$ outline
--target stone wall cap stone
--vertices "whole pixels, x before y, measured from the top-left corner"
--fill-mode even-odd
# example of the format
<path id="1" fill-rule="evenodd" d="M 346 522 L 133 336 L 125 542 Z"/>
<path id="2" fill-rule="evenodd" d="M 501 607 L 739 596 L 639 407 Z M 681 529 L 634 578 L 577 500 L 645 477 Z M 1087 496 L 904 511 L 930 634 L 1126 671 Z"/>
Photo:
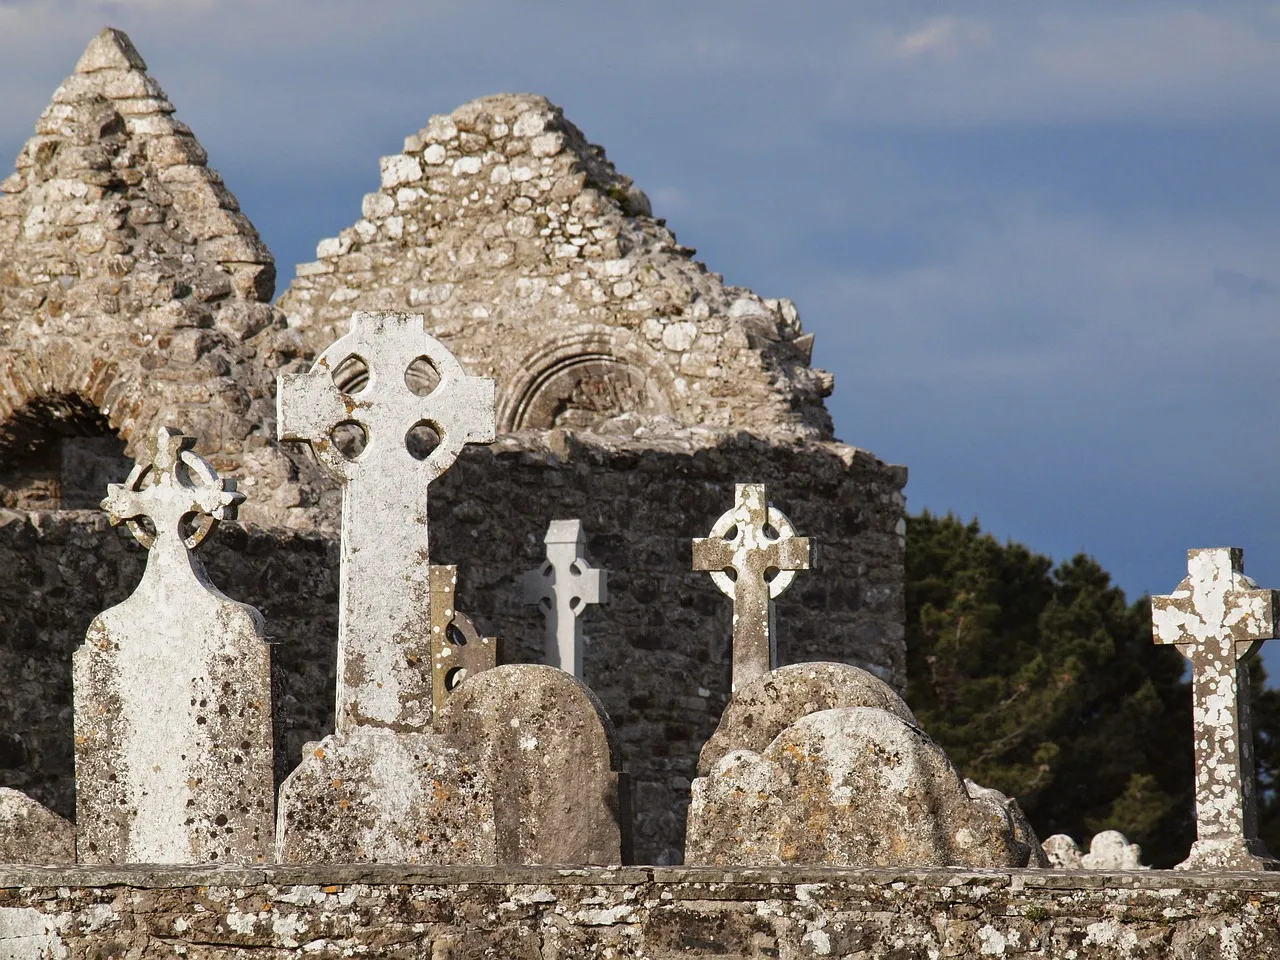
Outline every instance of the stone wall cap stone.
<path id="1" fill-rule="evenodd" d="M 108 69 L 131 70 L 146 70 L 146 63 L 136 49 L 127 35 L 122 31 L 107 26 L 91 41 L 76 65 L 75 72 L 83 74 Z"/>

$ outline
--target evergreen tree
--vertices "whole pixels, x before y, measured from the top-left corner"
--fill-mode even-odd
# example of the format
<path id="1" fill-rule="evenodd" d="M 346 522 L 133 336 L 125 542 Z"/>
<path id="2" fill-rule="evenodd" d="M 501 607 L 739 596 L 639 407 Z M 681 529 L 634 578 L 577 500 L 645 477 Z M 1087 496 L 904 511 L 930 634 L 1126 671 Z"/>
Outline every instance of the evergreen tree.
<path id="1" fill-rule="evenodd" d="M 1098 830 L 1117 829 L 1142 846 L 1147 863 L 1169 867 L 1183 858 L 1194 838 L 1192 775 L 1191 699 L 1183 659 L 1174 648 L 1152 643 L 1149 601 L 1145 597 L 1131 605 L 1094 559 L 1081 555 L 1059 566 L 1015 543 L 1000 544 L 977 525 L 925 513 L 909 519 L 906 561 L 908 700 L 923 727 L 945 749 L 964 775 L 1018 799 L 1041 838 L 1065 832 L 1084 844 Z M 1280 776 L 1280 744 L 1260 737 L 1259 752 Z M 1259 704 L 1262 721 L 1270 710 L 1280 722 L 1280 694 Z"/>

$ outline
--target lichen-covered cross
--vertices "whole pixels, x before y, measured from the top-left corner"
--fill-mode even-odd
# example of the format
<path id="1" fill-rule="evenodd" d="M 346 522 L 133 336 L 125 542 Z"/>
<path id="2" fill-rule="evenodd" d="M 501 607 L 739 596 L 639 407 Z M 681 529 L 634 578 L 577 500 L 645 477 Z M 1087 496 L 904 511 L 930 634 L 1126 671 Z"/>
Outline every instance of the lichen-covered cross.
<path id="1" fill-rule="evenodd" d="M 108 496 L 101 503 L 113 526 L 125 521 L 136 539 L 145 547 L 177 557 L 199 547 L 221 519 L 234 519 L 237 506 L 245 497 L 236 490 L 235 480 L 219 478 L 210 464 L 191 451 L 196 439 L 162 425 L 147 443 L 147 456 L 139 459 L 123 484 L 108 484 Z M 142 523 L 144 519 L 150 523 L 150 530 Z"/>
<path id="2" fill-rule="evenodd" d="M 455 461 L 466 443 L 491 443 L 495 435 L 493 379 L 468 376 L 448 348 L 426 333 L 422 315 L 354 313 L 351 332 L 328 347 L 306 374 L 283 374 L 278 382 L 279 439 L 309 442 L 319 461 L 344 483 L 339 608 L 337 733 L 368 725 L 408 731 L 426 729 L 432 717 L 428 527 L 428 486 Z M 356 393 L 346 393 L 335 383 L 334 374 L 354 359 L 368 370 L 368 385 Z M 411 384 L 411 368 L 423 360 L 439 374 L 439 384 L 424 397 Z M 427 426 L 440 438 L 436 447 L 421 460 L 410 450 L 410 433 Z M 335 440 L 335 432 L 346 425 L 358 430 L 366 440 L 363 449 L 348 456 Z"/>
<path id="3" fill-rule="evenodd" d="M 693 569 L 710 572 L 717 587 L 734 601 L 733 625 L 732 690 L 739 690 L 753 679 L 773 670 L 777 659 L 773 600 L 789 587 L 797 571 L 810 569 L 811 546 L 809 538 L 796 537 L 790 520 L 768 502 L 764 484 L 736 484 L 735 506 L 716 521 L 709 537 L 693 539 Z"/>
<path id="4" fill-rule="evenodd" d="M 438 713 L 444 706 L 453 690 L 468 677 L 496 666 L 497 654 L 497 638 L 482 637 L 469 618 L 454 607 L 457 578 L 457 565 L 433 565 L 430 569 L 431 610 L 432 692 L 433 710 Z"/>
<path id="5" fill-rule="evenodd" d="M 602 604 L 608 601 L 607 571 L 592 567 L 586 562 L 581 520 L 551 520 L 544 539 L 547 561 L 523 576 L 525 602 L 539 605 L 544 612 L 546 626 L 545 663 L 571 673 L 579 679 L 583 679 L 584 637 L 580 618 L 588 604 Z"/>
<path id="6" fill-rule="evenodd" d="M 1275 870 L 1277 865 L 1257 835 L 1253 741 L 1249 712 L 1249 681 L 1247 659 L 1256 653 L 1264 640 L 1276 637 L 1280 592 L 1261 589 L 1243 573 L 1242 552 L 1238 547 L 1188 550 L 1188 574 L 1171 595 L 1152 597 L 1153 634 L 1157 644 L 1174 644 L 1191 663 L 1193 676 L 1193 730 L 1195 750 L 1197 839 L 1181 869 Z"/>

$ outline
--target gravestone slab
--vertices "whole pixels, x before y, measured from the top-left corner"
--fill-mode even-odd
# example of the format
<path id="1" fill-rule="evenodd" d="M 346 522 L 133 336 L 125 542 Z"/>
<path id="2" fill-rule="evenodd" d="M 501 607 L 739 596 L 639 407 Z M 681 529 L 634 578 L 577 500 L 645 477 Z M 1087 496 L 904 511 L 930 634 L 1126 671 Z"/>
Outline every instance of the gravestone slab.
<path id="1" fill-rule="evenodd" d="M 112 484 L 103 504 L 113 523 L 125 522 L 149 552 L 143 578 L 131 597 L 95 618 L 73 660 L 77 831 L 77 857 L 84 863 L 263 862 L 272 851 L 274 794 L 270 651 L 257 610 L 223 596 L 208 579 L 195 551 L 243 497 L 190 449 L 195 440 L 162 426 L 124 484 Z"/>
<path id="2" fill-rule="evenodd" d="M 51 864 L 75 863 L 75 826 L 18 790 L 0 787 L 0 863 Z"/>
<path id="3" fill-rule="evenodd" d="M 539 605 L 545 616 L 546 630 L 545 663 L 583 679 L 584 638 L 581 617 L 588 605 L 608 602 L 607 572 L 590 566 L 586 561 L 581 520 L 551 520 L 545 536 L 547 561 L 525 574 L 523 579 L 525 602 Z"/>
<path id="4" fill-rule="evenodd" d="M 785 666 L 756 678 L 736 693 L 726 708 L 716 729 L 701 751 L 697 768 L 699 776 L 706 776 L 724 755 L 734 750 L 746 749 L 760 754 L 787 727 L 810 713 L 840 707 L 873 707 L 887 711 L 914 725 L 916 721 L 908 706 L 887 684 L 867 671 L 851 665 L 833 662 L 810 662 Z"/>
<path id="5" fill-rule="evenodd" d="M 735 750 L 724 755 L 706 776 L 693 781 L 685 860 L 689 864 L 772 866 L 776 865 L 1021 867 L 1040 860 L 1039 843 L 1014 822 L 1007 805 L 987 796 L 974 797 L 943 751 L 918 728 L 893 713 L 869 706 L 819 710 L 786 727 L 762 752 Z"/>
<path id="6" fill-rule="evenodd" d="M 1256 785 L 1247 660 L 1258 652 L 1263 641 L 1277 635 L 1280 592 L 1261 589 L 1243 573 L 1243 556 L 1239 547 L 1188 550 L 1188 574 L 1171 595 L 1151 597 L 1154 639 L 1157 644 L 1173 644 L 1192 663 L 1193 717 L 1196 770 L 1196 809 L 1197 839 L 1180 869 L 1274 870 L 1279 864 L 1267 851 L 1257 832 Z"/>
<path id="7" fill-rule="evenodd" d="M 384 862 L 423 864 L 486 864 L 495 862 L 494 802 L 489 780 L 471 759 L 432 732 L 404 733 L 371 727 L 329 736 L 304 748 L 303 760 L 282 785 L 277 834 L 277 861 L 284 863 Z"/>
<path id="8" fill-rule="evenodd" d="M 491 787 L 494 805 L 491 815 L 496 829 L 496 864 L 612 865 L 631 860 L 631 803 L 629 779 L 622 770 L 620 752 L 612 722 L 590 689 L 569 673 L 544 665 L 508 664 L 466 679 L 454 692 L 435 723 L 438 733 L 464 756 L 471 757 Z"/>
<path id="9" fill-rule="evenodd" d="M 810 568 L 811 550 L 810 539 L 797 537 L 789 519 L 768 502 L 764 484 L 740 483 L 736 485 L 735 505 L 714 523 L 709 537 L 693 540 L 693 569 L 710 572 L 716 587 L 733 600 L 732 692 L 739 690 L 756 677 L 769 673 L 777 664 L 777 651 L 774 600 L 790 586 L 797 571 Z"/>
<path id="10" fill-rule="evenodd" d="M 1141 848 L 1136 844 L 1131 844 L 1120 831 L 1108 830 L 1097 834 L 1092 838 L 1088 853 L 1083 853 L 1072 837 L 1064 834 L 1056 834 L 1046 839 L 1042 846 L 1051 866 L 1060 869 L 1084 869 L 1110 872 L 1151 869 L 1141 862 Z"/>

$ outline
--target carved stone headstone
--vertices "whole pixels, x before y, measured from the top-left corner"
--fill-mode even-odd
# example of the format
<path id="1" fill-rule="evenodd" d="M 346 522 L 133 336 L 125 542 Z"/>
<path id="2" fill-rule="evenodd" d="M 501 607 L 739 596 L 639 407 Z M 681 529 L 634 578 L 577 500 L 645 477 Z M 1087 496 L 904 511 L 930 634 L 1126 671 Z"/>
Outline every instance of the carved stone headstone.
<path id="1" fill-rule="evenodd" d="M 888 711 L 870 707 L 848 707 L 812 712 L 785 728 L 763 751 L 735 750 L 724 755 L 706 775 L 693 782 L 685 858 L 688 864 L 767 866 L 794 864 L 850 867 L 873 866 L 1021 867 L 1040 863 L 1039 843 L 1024 822 L 1019 823 L 1007 798 L 980 789 L 975 796 L 940 748 L 916 727 Z"/>
<path id="2" fill-rule="evenodd" d="M 270 651 L 257 610 L 223 596 L 210 582 L 194 552 L 243 497 L 190 449 L 195 441 L 163 426 L 150 445 L 149 458 L 139 461 L 124 484 L 112 484 L 103 504 L 113 523 L 127 522 L 135 537 L 149 550 L 144 576 L 131 597 L 97 616 L 73 659 L 78 860 L 89 863 L 261 862 L 271 856 L 274 806 Z"/>
<path id="3" fill-rule="evenodd" d="M 889 686 L 867 671 L 844 663 L 792 664 L 755 679 L 735 694 L 717 729 L 702 751 L 689 809 L 685 858 L 689 864 L 743 865 L 912 866 L 1039 866 L 1047 864 L 1035 834 L 1016 803 L 998 792 L 962 779 L 940 748 L 918 728 L 909 708 Z"/>
<path id="4" fill-rule="evenodd" d="M 1047 838 L 1041 845 L 1051 866 L 1058 869 L 1085 869 L 1112 872 L 1123 870 L 1145 870 L 1150 868 L 1141 863 L 1141 848 L 1136 844 L 1130 844 L 1124 834 L 1114 830 L 1107 830 L 1097 834 L 1092 838 L 1088 853 L 1083 853 L 1072 837 L 1064 834 L 1056 834 Z"/>
<path id="5" fill-rule="evenodd" d="M 1270 870 L 1280 866 L 1268 853 L 1257 832 L 1256 792 L 1247 659 L 1256 654 L 1264 640 L 1276 637 L 1280 592 L 1261 589 L 1243 573 L 1242 551 L 1238 547 L 1188 550 L 1188 573 L 1171 595 L 1151 597 L 1155 643 L 1175 645 L 1192 666 L 1194 742 L 1195 746 L 1197 839 L 1180 869 Z"/>
<path id="6" fill-rule="evenodd" d="M 466 443 L 490 443 L 494 438 L 494 381 L 467 375 L 449 349 L 425 332 L 422 315 L 357 313 L 352 316 L 351 332 L 325 349 L 308 373 L 281 375 L 277 399 L 280 440 L 307 441 L 321 463 L 343 483 L 336 733 L 375 726 L 404 731 L 426 729 L 432 716 L 429 622 L 428 486 L 454 462 Z M 364 364 L 369 374 L 356 394 L 343 393 L 334 380 L 351 364 Z M 435 369 L 440 382 L 424 396 L 413 372 L 423 364 Z M 432 430 L 439 443 L 425 455 L 417 440 Z M 343 434 L 364 437 L 362 450 L 343 445 Z"/>
<path id="7" fill-rule="evenodd" d="M 0 863 L 59 864 L 75 862 L 75 825 L 24 794 L 9 788 L 0 788 Z"/>
<path id="8" fill-rule="evenodd" d="M 545 663 L 583 679 L 584 638 L 581 617 L 588 604 L 607 603 L 607 571 L 589 566 L 584 553 L 584 539 L 580 520 L 551 520 L 545 538 L 547 561 L 523 576 L 525 603 L 538 604 L 544 613 L 546 625 Z"/>
<path id="9" fill-rule="evenodd" d="M 448 693 L 448 671 L 442 668 L 448 627 L 457 617 L 451 596 L 456 570 L 432 567 L 427 547 L 428 485 L 452 464 L 465 444 L 494 439 L 494 381 L 468 375 L 446 347 L 426 333 L 422 315 L 355 313 L 351 331 L 324 351 L 307 374 L 281 375 L 278 396 L 280 438 L 308 441 L 319 460 L 344 483 L 339 610 L 336 733 L 305 749 L 301 763 L 281 785 L 277 829 L 277 857 L 284 862 L 327 860 L 432 863 L 479 863 L 492 861 L 492 799 L 488 783 L 460 753 L 429 730 L 436 705 Z M 440 376 L 432 389 L 426 372 L 424 365 Z M 356 393 L 345 393 L 339 384 L 363 385 Z M 353 365 L 365 368 L 359 377 L 350 376 Z M 430 450 L 428 430 L 439 440 Z M 485 645 L 476 644 L 477 665 Z M 364 446 L 348 444 L 355 435 Z"/>
<path id="10" fill-rule="evenodd" d="M 737 691 L 752 680 L 772 670 L 777 661 L 773 601 L 792 584 L 796 571 L 810 569 L 810 539 L 797 537 L 789 519 L 768 502 L 764 484 L 736 484 L 736 505 L 716 521 L 709 537 L 693 540 L 693 569 L 710 572 L 717 587 L 733 600 L 732 690 Z"/>
<path id="11" fill-rule="evenodd" d="M 432 699 L 434 713 L 438 713 L 447 701 L 449 694 L 468 677 L 496 666 L 497 652 L 497 638 L 480 636 L 470 618 L 455 609 L 454 603 L 458 568 L 454 565 L 433 565 L 430 569 L 430 580 Z"/>
<path id="12" fill-rule="evenodd" d="M 545 665 L 509 664 L 473 676 L 455 690 L 435 723 L 438 733 L 474 765 L 492 787 L 493 806 L 486 818 L 476 817 L 472 830 L 487 821 L 495 827 L 494 864 L 612 865 L 631 861 L 631 802 L 628 776 L 622 771 L 620 751 L 612 722 L 592 691 L 571 674 Z"/>

